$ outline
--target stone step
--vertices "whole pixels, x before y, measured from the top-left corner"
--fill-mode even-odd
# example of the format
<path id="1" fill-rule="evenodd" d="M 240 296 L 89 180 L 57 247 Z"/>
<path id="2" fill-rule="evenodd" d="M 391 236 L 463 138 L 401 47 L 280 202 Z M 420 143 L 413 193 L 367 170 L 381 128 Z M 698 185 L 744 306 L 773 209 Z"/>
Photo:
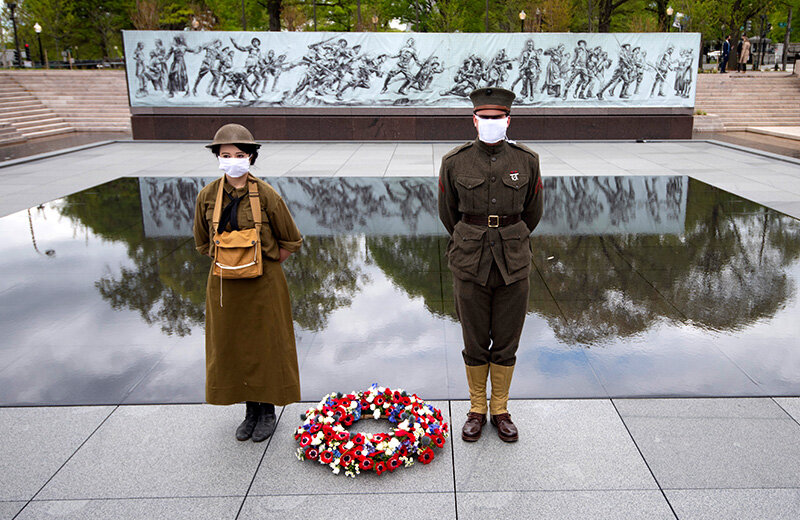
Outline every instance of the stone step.
<path id="1" fill-rule="evenodd" d="M 29 136 L 31 132 L 37 132 L 41 130 L 51 130 L 57 128 L 69 128 L 70 126 L 60 119 L 47 119 L 49 120 L 37 121 L 29 121 L 13 125 L 21 133 Z"/>
<path id="2" fill-rule="evenodd" d="M 24 135 L 29 139 L 36 138 L 75 132 L 74 128 L 66 127 L 68 128 L 60 128 L 44 130 L 27 133 Z"/>

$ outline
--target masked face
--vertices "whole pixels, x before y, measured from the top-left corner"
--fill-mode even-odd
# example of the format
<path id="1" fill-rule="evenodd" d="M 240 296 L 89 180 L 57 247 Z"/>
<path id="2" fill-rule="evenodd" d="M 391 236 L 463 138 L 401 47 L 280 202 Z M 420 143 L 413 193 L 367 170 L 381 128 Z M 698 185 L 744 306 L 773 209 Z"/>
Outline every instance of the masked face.
<path id="1" fill-rule="evenodd" d="M 229 157 L 231 158 L 219 157 L 219 168 L 223 171 L 230 177 L 234 178 L 238 178 L 247 174 L 250 167 L 250 162 L 249 157 L 241 158 Z"/>
<path id="2" fill-rule="evenodd" d="M 475 115 L 475 122 L 478 132 L 479 139 L 485 143 L 490 144 L 496 143 L 506 138 L 506 131 L 509 124 L 509 117 L 501 112 L 496 115 Z"/>

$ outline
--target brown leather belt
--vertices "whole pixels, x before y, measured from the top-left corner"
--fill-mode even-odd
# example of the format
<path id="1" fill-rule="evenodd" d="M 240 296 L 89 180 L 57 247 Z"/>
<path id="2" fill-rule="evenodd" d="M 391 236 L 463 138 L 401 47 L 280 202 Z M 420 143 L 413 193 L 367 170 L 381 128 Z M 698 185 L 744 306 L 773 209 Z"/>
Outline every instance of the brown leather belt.
<path id="1" fill-rule="evenodd" d="M 486 226 L 491 228 L 504 227 L 521 221 L 521 215 L 491 215 L 485 216 L 462 214 L 462 221 L 473 225 Z"/>

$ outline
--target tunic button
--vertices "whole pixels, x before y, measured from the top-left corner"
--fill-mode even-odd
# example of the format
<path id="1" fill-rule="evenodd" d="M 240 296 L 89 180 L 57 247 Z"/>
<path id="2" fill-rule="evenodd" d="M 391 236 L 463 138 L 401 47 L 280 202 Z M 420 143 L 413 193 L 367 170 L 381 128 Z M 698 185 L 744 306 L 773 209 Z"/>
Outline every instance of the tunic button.
<path id="1" fill-rule="evenodd" d="M 490 201 L 494 204 L 496 203 L 496 198 L 494 198 Z"/>
<path id="2" fill-rule="evenodd" d="M 491 161 L 494 162 L 496 161 L 496 157 L 491 157 Z"/>
<path id="3" fill-rule="evenodd" d="M 492 176 L 490 180 L 492 181 L 490 182 L 494 182 L 496 181 L 496 177 Z"/>
<path id="4" fill-rule="evenodd" d="M 490 243 L 491 246 L 494 246 L 495 244 L 494 240 L 493 242 L 492 240 Z"/>

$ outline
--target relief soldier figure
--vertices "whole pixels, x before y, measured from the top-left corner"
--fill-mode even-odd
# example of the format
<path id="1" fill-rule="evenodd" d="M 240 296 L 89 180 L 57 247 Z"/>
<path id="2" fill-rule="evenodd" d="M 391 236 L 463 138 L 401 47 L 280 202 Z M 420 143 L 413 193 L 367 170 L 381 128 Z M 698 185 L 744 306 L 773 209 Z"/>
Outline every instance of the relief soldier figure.
<path id="1" fill-rule="evenodd" d="M 527 308 L 531 262 L 530 235 L 542 216 L 543 198 L 538 155 L 526 147 L 506 139 L 510 109 L 515 96 L 513 91 L 492 87 L 475 90 L 470 95 L 474 107 L 473 121 L 478 133 L 478 139 L 451 150 L 442 160 L 439 179 L 439 216 L 451 238 L 447 247 L 448 266 L 453 273 L 455 306 L 462 329 L 464 344 L 463 354 L 470 394 L 470 409 L 461 437 L 470 442 L 480 438 L 488 409 L 501 441 L 512 442 L 518 440 L 518 432 L 506 407 L 517 351 Z M 491 382 L 491 398 L 487 408 L 487 376 Z"/>

